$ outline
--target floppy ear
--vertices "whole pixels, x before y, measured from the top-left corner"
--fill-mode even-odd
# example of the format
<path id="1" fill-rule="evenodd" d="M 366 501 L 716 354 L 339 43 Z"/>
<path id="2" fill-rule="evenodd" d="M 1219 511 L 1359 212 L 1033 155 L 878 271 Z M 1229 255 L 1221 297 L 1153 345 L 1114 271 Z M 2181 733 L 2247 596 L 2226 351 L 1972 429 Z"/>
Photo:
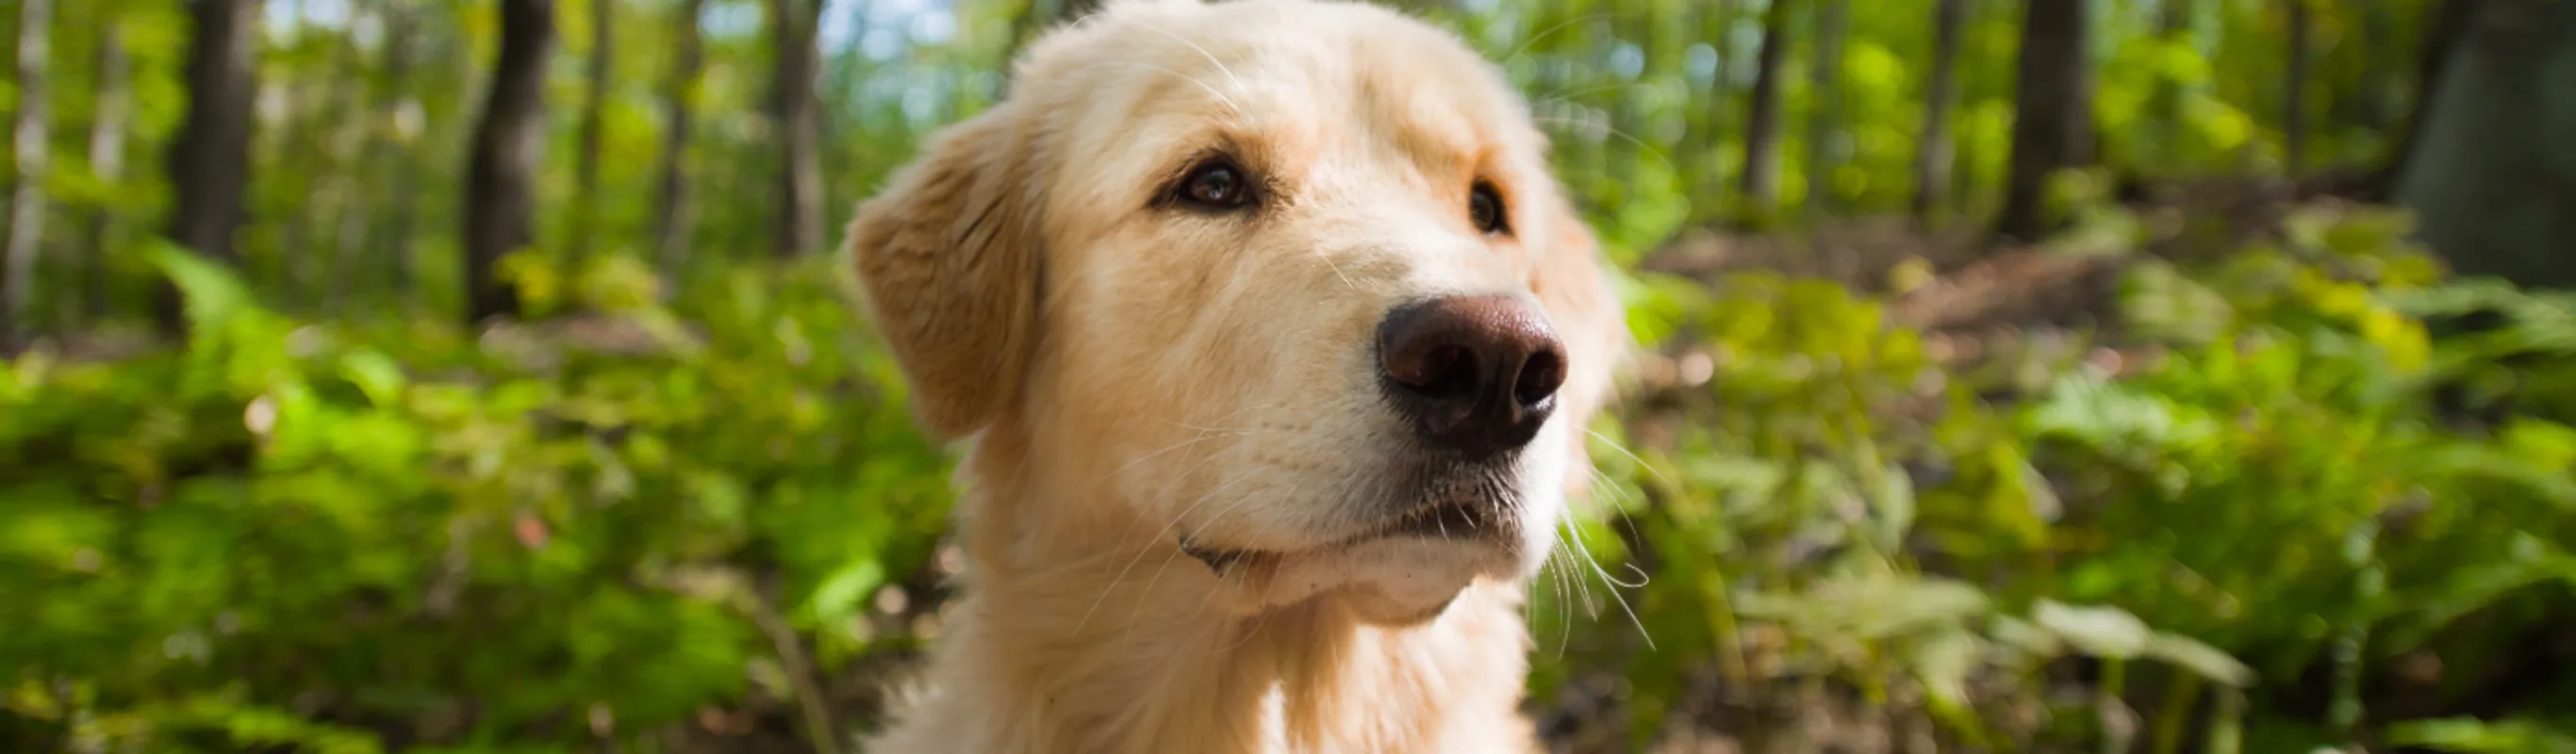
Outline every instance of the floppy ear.
<path id="1" fill-rule="evenodd" d="M 957 439 L 990 425 L 1017 395 L 1034 335 L 1040 269 L 1037 188 L 1041 179 L 1020 120 L 1007 104 L 934 136 L 918 160 L 897 172 L 877 196 L 861 204 L 846 233 L 866 307 L 887 340 L 912 389 L 912 409 L 929 432 L 941 439 Z"/>
<path id="2" fill-rule="evenodd" d="M 1574 472 L 1567 475 L 1568 492 L 1579 496 L 1588 492 L 1590 483 L 1587 428 L 1594 415 L 1615 398 L 1615 378 L 1628 367 L 1634 340 L 1626 325 L 1624 307 L 1610 285 L 1606 261 L 1592 232 L 1562 195 L 1549 194 L 1539 203 L 1545 218 L 1541 236 L 1530 251 L 1538 257 L 1531 266 L 1529 287 L 1545 307 L 1567 350 L 1568 374 L 1559 392 L 1558 414 L 1573 424 L 1570 434 Z"/>

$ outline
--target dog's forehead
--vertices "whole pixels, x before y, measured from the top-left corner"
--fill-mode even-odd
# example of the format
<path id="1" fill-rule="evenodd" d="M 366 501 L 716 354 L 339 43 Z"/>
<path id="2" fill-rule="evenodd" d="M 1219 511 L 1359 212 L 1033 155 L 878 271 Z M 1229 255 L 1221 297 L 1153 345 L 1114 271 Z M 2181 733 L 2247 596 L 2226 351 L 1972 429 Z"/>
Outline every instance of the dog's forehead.
<path id="1" fill-rule="evenodd" d="M 1462 170 L 1490 153 L 1530 145 L 1513 126 L 1526 126 L 1526 109 L 1487 61 L 1446 32 L 1375 6 L 1303 0 L 1236 0 L 1217 4 L 1161 3 L 1121 5 L 1035 51 L 1029 70 L 1057 80 L 1027 82 L 1030 88 L 1059 98 L 1057 116 L 1092 121 L 1087 128 L 1063 129 L 1060 136 L 1099 142 L 1064 145 L 1072 155 L 1117 156 L 1121 165 L 1134 153 L 1196 149 L 1212 132 L 1263 141 L 1285 154 L 1325 155 L 1389 147 L 1439 173 Z"/>

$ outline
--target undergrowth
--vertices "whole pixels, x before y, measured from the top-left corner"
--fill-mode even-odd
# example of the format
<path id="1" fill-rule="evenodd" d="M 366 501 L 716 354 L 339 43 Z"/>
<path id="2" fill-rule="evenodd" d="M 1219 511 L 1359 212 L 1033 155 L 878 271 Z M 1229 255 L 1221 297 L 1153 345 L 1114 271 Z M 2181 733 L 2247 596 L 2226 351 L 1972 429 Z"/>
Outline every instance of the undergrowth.
<path id="1" fill-rule="evenodd" d="M 1893 324 L 1879 301 L 1827 282 L 1742 273 L 1711 287 L 1632 277 L 1632 328 L 1656 347 L 1705 359 L 1703 375 L 1646 391 L 1597 426 L 1602 484 L 1571 531 L 1606 570 L 1539 579 L 1533 698 L 1543 705 L 1606 676 L 1622 690 L 1592 739 L 1630 747 L 1766 696 L 1932 720 L 1945 750 L 2303 751 L 2330 745 L 2478 752 L 2570 750 L 2576 659 L 2550 650 L 2576 621 L 2576 301 L 2483 281 L 2446 280 L 2390 214 L 2300 214 L 2271 240 L 2209 262 L 2130 261 L 2117 340 L 2052 334 L 1995 362 L 1960 364 L 1928 335 Z M 221 271 L 166 253 L 159 262 L 187 294 L 193 334 L 184 347 L 89 363 L 30 351 L 0 370 L 0 559 L 0 749 L 16 751 L 564 751 L 602 738 L 653 751 L 663 731 L 752 693 L 804 699 L 864 655 L 916 642 L 874 602 L 930 558 L 949 503 L 948 455 L 912 430 L 897 373 L 819 266 L 737 270 L 665 306 L 640 268 L 613 258 L 567 277 L 540 263 L 513 267 L 536 312 L 583 312 L 566 324 L 471 332 L 423 321 L 316 324 L 274 314 Z M 2125 366 L 2104 370 L 2096 348 L 2117 348 Z M 847 726 L 807 715 L 807 736 Z M 1591 605 L 1617 595 L 1636 619 Z M 1634 568 L 1643 583 L 1599 583 Z"/>

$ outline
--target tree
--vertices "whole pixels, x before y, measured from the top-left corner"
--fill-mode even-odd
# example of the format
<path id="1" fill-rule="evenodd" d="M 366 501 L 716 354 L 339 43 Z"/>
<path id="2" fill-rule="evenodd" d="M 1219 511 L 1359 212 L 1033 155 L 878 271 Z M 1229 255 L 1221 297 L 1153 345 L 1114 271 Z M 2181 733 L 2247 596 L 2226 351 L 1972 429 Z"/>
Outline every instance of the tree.
<path id="1" fill-rule="evenodd" d="M 2180 143 L 2183 130 L 2182 87 L 2173 76 L 2160 76 L 2152 92 L 2149 108 L 2153 119 L 2153 127 L 2163 149 L 2175 149 Z M 2182 45 L 2188 38 L 2195 0 L 2163 0 L 2158 11 L 2156 30 L 2157 38 L 2166 45 Z"/>
<path id="2" fill-rule="evenodd" d="M 250 177 L 249 149 L 257 87 L 255 65 L 259 0 L 198 0 L 187 5 L 194 25 L 185 73 L 188 103 L 181 129 L 167 160 L 174 200 L 169 234 L 173 241 L 203 257 L 230 265 L 238 262 L 233 235 L 244 219 L 244 204 Z M 178 333 L 183 326 L 177 290 L 165 283 L 156 290 L 155 317 L 165 332 Z"/>
<path id="3" fill-rule="evenodd" d="M 600 163 L 606 104 L 614 73 L 614 0 L 589 0 L 591 29 L 587 94 L 580 126 L 576 174 L 576 204 L 573 210 L 573 229 L 568 242 L 575 259 L 587 256 L 593 237 L 598 232 Z"/>
<path id="4" fill-rule="evenodd" d="M 1779 172 L 1777 148 L 1780 113 L 1780 70 L 1789 43 L 1788 12 L 1794 0 L 1773 0 L 1765 11 L 1762 35 L 1743 140 L 1745 153 L 1739 193 L 1739 223 L 1751 224 L 1764 223 L 1777 204 Z"/>
<path id="5" fill-rule="evenodd" d="M 1811 100 L 1804 210 L 1811 221 L 1821 218 L 1831 205 L 1834 168 L 1833 142 L 1839 127 L 1839 76 L 1847 13 L 1847 0 L 1820 0 L 1815 15 L 1814 59 L 1809 67 L 1809 95 Z"/>
<path id="6" fill-rule="evenodd" d="M 1967 10 L 1967 0 L 1936 0 L 1934 6 L 1934 35 L 1922 130 L 1913 167 L 1916 186 L 1910 209 L 1915 218 L 1928 226 L 1944 205 L 1953 163 L 1952 113 L 1958 94 L 1958 60 L 1960 56 L 1960 38 Z"/>
<path id="7" fill-rule="evenodd" d="M 328 82 L 323 91 L 321 110 L 308 116 L 313 124 L 308 161 L 304 171 L 311 174 L 312 195 L 310 208 L 297 214 L 291 228 L 296 238 L 322 240 L 318 275 L 307 275 L 312 298 L 328 310 L 341 305 L 351 285 L 367 208 L 361 203 L 355 183 L 370 177 L 359 175 L 351 163 L 363 160 L 364 119 L 344 114 L 365 111 L 360 96 L 365 77 L 351 73 L 360 67 L 360 50 L 356 36 L 342 29 L 332 48 Z M 353 7 L 353 14 L 373 10 Z"/>
<path id="8" fill-rule="evenodd" d="M 270 201 L 300 206 L 323 195 L 312 179 L 321 165 L 318 134 L 327 118 L 336 111 L 326 103 L 317 110 L 307 89 L 315 85 L 309 67 L 290 66 L 265 83 L 275 91 L 275 109 L 284 126 L 268 131 L 266 154 L 255 157 L 270 168 L 269 180 L 252 183 L 254 207 L 275 206 Z M 278 264 L 271 268 L 278 278 L 271 283 L 286 290 L 299 288 L 308 263 L 306 243 L 313 212 L 296 212 L 284 217 Z M 308 12 L 312 0 L 287 0 L 285 37 L 291 49 L 301 47 L 311 25 Z M 263 202 L 259 190 L 267 186 L 282 186 L 287 197 Z M 326 75 L 322 86 L 331 86 L 331 80 L 348 77 Z M 305 301 L 304 291 L 297 290 L 291 301 Z"/>
<path id="9" fill-rule="evenodd" d="M 2305 106 L 2307 80 L 2310 74 L 2311 9 L 2308 0 L 2287 0 L 2288 38 L 2284 45 L 2287 58 L 2285 69 L 2283 137 L 2284 165 L 2291 177 L 2296 178 L 2304 167 L 2304 156 L 2307 133 Z"/>
<path id="10" fill-rule="evenodd" d="M 656 204 L 655 238 L 658 266 L 674 281 L 684 262 L 695 219 L 687 156 L 693 130 L 695 92 L 702 65 L 702 40 L 700 23 L 706 0 L 684 0 L 673 25 L 678 47 L 664 91 L 665 127 Z"/>
<path id="11" fill-rule="evenodd" d="M 2091 70 L 2086 0 L 2027 0 L 2019 54 L 2016 111 L 2012 129 L 2005 203 L 1996 227 L 1999 235 L 2031 241 L 2047 230 L 2052 221 L 2045 214 L 2047 182 L 2056 172 L 2091 164 L 2093 137 L 2091 118 L 2094 76 Z"/>
<path id="12" fill-rule="evenodd" d="M 5 268 L 0 268 L 0 350 L 16 345 L 30 326 L 31 300 L 46 211 L 45 187 L 50 149 L 46 81 L 49 36 L 52 29 L 50 0 L 21 0 L 15 73 L 19 100 L 12 133 L 16 160 L 5 252 Z"/>
<path id="13" fill-rule="evenodd" d="M 519 314 L 520 304 L 516 290 L 499 279 L 497 265 L 503 257 L 534 241 L 534 182 L 544 154 L 544 75 L 555 37 L 553 0 L 500 0 L 501 34 L 498 56 L 473 148 L 464 200 L 465 273 L 468 323 Z"/>
<path id="14" fill-rule="evenodd" d="M 417 117 L 418 99 L 410 90 L 414 83 L 416 34 L 421 33 L 409 0 L 387 0 L 383 15 L 386 34 L 382 54 L 380 86 L 374 104 L 380 128 L 371 154 L 385 177 L 383 188 L 370 193 L 386 205 L 384 222 L 371 225 L 372 238 L 364 245 L 381 257 L 395 294 L 403 296 L 410 294 L 413 211 L 419 158 L 408 140 L 409 118 Z"/>
<path id="15" fill-rule="evenodd" d="M 2444 0 L 2432 4 L 2426 10 L 2427 17 L 2419 52 L 2412 71 L 2413 102 L 2403 122 L 2399 124 L 2396 143 L 2373 176 L 2374 198 L 2384 200 L 2395 193 L 2400 174 L 2418 150 L 2423 132 L 2454 49 L 2487 0 Z"/>
<path id="16" fill-rule="evenodd" d="M 2395 198 L 2418 213 L 2420 236 L 2461 274 L 2501 277 L 2527 287 L 2576 287 L 2576 255 L 2567 254 L 2569 239 L 2576 238 L 2576 150 L 2548 118 L 2532 114 L 2576 112 L 2576 94 L 2552 74 L 2576 59 L 2576 3 L 2483 2 L 2468 11 L 2443 47 L 2448 59 L 2432 67 L 2439 71 L 2397 181 Z"/>
<path id="17" fill-rule="evenodd" d="M 96 96 L 87 151 L 93 176 L 102 183 L 112 185 L 122 179 L 129 131 L 128 119 L 131 108 L 132 65 L 122 39 L 117 17 L 111 8 L 99 27 Z M 90 209 L 83 258 L 85 316 L 94 320 L 108 316 L 109 254 L 115 240 L 114 212 L 104 205 Z"/>
<path id="18" fill-rule="evenodd" d="M 819 57 L 816 37 L 823 3 L 819 0 L 771 0 L 771 18 L 777 59 L 774 67 L 773 122 L 780 141 L 781 179 L 774 252 L 782 258 L 818 252 L 825 246 L 824 236 L 819 124 L 815 91 Z"/>

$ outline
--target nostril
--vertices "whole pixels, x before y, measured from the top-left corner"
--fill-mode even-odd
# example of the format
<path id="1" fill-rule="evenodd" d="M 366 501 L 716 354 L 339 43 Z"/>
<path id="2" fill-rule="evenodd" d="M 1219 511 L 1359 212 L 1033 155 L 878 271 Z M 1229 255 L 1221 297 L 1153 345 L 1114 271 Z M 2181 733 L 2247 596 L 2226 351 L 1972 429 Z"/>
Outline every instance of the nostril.
<path id="1" fill-rule="evenodd" d="M 1476 392 L 1478 385 L 1478 360 L 1476 354 L 1465 346 L 1447 345 L 1434 350 L 1435 378 L 1422 386 L 1423 392 L 1436 397 L 1470 397 Z"/>
<path id="2" fill-rule="evenodd" d="M 1430 447 L 1472 458 L 1484 458 L 1528 444 L 1551 412 L 1553 397 L 1567 378 L 1567 356 L 1540 308 L 1522 296 L 1447 296 L 1395 306 L 1378 325 L 1378 355 L 1384 394 L 1411 422 L 1418 437 Z"/>
<path id="3" fill-rule="evenodd" d="M 1474 354 L 1463 345 L 1450 343 L 1434 345 L 1409 352 L 1389 361 L 1388 376 L 1396 383 L 1418 394 L 1435 398 L 1464 397 L 1472 394 L 1476 387 L 1476 359 Z"/>
<path id="4" fill-rule="evenodd" d="M 1513 395 L 1518 404 L 1525 409 L 1534 409 L 1545 403 L 1562 385 L 1566 375 L 1563 357 L 1555 349 L 1534 352 L 1523 365 L 1514 382 Z"/>

